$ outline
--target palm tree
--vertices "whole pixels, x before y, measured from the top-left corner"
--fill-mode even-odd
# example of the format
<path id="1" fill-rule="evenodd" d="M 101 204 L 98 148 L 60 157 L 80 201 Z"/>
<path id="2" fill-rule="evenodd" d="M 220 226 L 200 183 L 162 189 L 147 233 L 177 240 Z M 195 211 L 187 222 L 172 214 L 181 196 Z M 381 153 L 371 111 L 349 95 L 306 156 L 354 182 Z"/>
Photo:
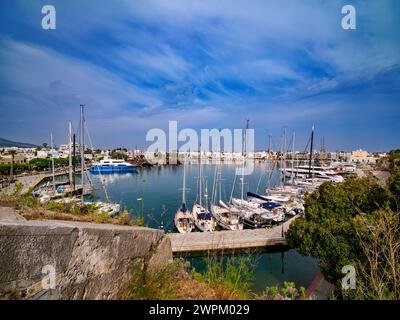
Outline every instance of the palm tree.
<path id="1" fill-rule="evenodd" d="M 11 155 L 11 161 L 10 176 L 11 181 L 15 180 L 12 178 L 14 178 L 13 175 L 14 164 L 14 160 L 16 152 L 15 150 L 10 150 L 9 152 Z"/>

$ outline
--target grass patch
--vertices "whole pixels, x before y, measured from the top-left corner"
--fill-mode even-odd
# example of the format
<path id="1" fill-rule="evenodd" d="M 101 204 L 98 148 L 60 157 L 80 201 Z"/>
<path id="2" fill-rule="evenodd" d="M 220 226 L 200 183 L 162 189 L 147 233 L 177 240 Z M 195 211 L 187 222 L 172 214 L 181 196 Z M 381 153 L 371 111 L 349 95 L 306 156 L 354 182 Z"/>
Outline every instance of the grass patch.
<path id="1" fill-rule="evenodd" d="M 45 204 L 41 204 L 38 198 L 32 196 L 32 190 L 30 190 L 24 194 L 20 194 L 23 187 L 21 183 L 17 182 L 13 193 L 0 192 L 0 206 L 12 207 L 18 210 L 20 214 L 28 220 L 41 219 L 76 221 L 100 223 L 106 223 L 133 226 L 142 225 L 142 222 L 137 223 L 127 212 L 123 212 L 115 217 L 110 217 L 107 212 L 101 213 L 95 205 L 91 204 L 72 203 L 74 202 L 67 203 L 51 201 Z"/>
<path id="2" fill-rule="evenodd" d="M 282 288 L 276 286 L 268 288 L 261 294 L 257 294 L 251 291 L 252 284 L 254 280 L 253 272 L 256 261 L 254 257 L 244 255 L 236 256 L 221 256 L 213 255 L 204 258 L 205 268 L 200 271 L 191 268 L 189 263 L 179 259 L 175 259 L 173 263 L 167 265 L 156 271 L 151 272 L 145 271 L 145 265 L 143 261 L 137 261 L 131 265 L 131 279 L 126 286 L 121 299 L 144 300 L 253 300 L 287 300 L 304 299 L 305 288 L 296 289 L 295 284 L 291 282 L 285 282 Z"/>
<path id="3" fill-rule="evenodd" d="M 254 278 L 253 271 L 256 265 L 256 261 L 254 257 L 247 255 L 232 256 L 216 255 L 209 255 L 203 259 L 205 266 L 203 271 L 199 272 L 193 269 L 192 273 L 195 280 L 205 283 L 216 291 L 222 299 L 250 299 L 254 297 L 254 293 L 251 292 L 251 288 Z"/>
<path id="4" fill-rule="evenodd" d="M 126 292 L 123 297 L 124 299 L 137 300 L 171 300 L 179 298 L 179 289 L 178 285 L 179 279 L 179 275 L 182 270 L 182 266 L 179 261 L 175 260 L 174 262 L 154 272 L 147 272 L 143 270 L 143 263 L 138 262 L 132 263 L 131 270 L 132 279 L 128 284 Z"/>

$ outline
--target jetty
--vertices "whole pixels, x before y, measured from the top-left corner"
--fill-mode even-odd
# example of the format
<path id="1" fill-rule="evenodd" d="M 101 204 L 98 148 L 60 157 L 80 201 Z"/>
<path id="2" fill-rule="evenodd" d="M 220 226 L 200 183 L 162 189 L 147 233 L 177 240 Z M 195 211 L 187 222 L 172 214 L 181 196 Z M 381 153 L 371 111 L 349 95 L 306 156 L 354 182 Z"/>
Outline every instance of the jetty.
<path id="1" fill-rule="evenodd" d="M 178 233 L 172 233 L 168 234 L 171 241 L 172 251 L 174 253 L 195 253 L 211 251 L 237 250 L 250 249 L 261 249 L 269 247 L 285 245 L 285 237 L 284 235 L 291 223 L 295 220 L 296 216 L 279 225 L 263 229 L 248 229 L 232 231 L 198 232 L 192 232 L 184 234 Z"/>
<path id="2" fill-rule="evenodd" d="M 22 183 L 23 187 L 21 191 L 21 195 L 26 193 L 32 188 L 36 187 L 38 185 L 45 179 L 51 178 L 53 175 L 51 172 L 45 172 L 43 173 L 34 174 L 28 175 L 24 175 L 18 176 L 17 175 L 16 180 Z M 61 169 L 54 173 L 54 177 L 55 176 L 62 176 L 68 174 L 68 169 Z M 9 190 L 13 192 L 14 184 L 10 184 L 9 181 L 6 185 L 5 181 L 3 184 L 2 182 L 1 188 L 7 188 L 5 187 L 12 188 Z M 80 174 L 80 170 L 76 170 L 76 174 Z"/>

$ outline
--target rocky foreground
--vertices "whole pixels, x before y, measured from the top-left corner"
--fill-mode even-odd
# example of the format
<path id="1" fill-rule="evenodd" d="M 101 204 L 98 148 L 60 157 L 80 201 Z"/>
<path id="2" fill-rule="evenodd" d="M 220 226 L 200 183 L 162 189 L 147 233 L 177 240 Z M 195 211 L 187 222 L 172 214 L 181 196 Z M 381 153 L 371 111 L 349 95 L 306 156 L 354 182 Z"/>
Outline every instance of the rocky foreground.
<path id="1" fill-rule="evenodd" d="M 57 299 L 118 299 L 122 293 L 125 285 L 131 276 L 131 267 L 132 263 L 140 264 L 144 271 L 151 271 L 172 261 L 172 253 L 170 241 L 161 231 L 142 227 L 90 223 L 86 222 L 42 220 L 27 220 L 18 214 L 14 208 L 0 207 L 0 297 L 6 298 Z"/>

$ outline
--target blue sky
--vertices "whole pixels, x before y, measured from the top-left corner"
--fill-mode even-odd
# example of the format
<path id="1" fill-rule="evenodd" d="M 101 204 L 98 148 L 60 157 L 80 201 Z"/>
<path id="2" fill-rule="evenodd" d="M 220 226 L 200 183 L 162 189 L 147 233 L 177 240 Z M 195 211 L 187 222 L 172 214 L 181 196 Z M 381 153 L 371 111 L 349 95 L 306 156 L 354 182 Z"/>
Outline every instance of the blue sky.
<path id="1" fill-rule="evenodd" d="M 297 149 L 304 150 L 311 126 L 315 124 L 318 139 L 324 135 L 326 147 L 331 150 L 351 150 L 357 148 L 372 150 L 385 150 L 400 146 L 400 2 L 396 0 L 364 1 L 319 1 L 313 0 L 247 1 L 235 0 L 203 1 L 176 0 L 110 1 L 33 1 L 2 0 L 0 7 L 0 137 L 38 144 L 49 140 L 50 131 L 54 133 L 56 145 L 66 142 L 67 120 L 72 120 L 77 129 L 80 103 L 87 104 L 87 121 L 93 144 L 100 147 L 135 146 L 144 147 L 145 133 L 152 128 L 167 128 L 169 120 L 178 120 L 178 128 L 242 128 L 247 117 L 256 133 L 256 149 L 266 148 L 269 133 L 277 145 L 284 127 L 296 131 Z M 43 30 L 41 26 L 41 7 L 52 3 L 57 9 L 57 30 Z M 346 4 L 354 4 L 357 14 L 357 30 L 341 29 L 341 7 Z"/>

